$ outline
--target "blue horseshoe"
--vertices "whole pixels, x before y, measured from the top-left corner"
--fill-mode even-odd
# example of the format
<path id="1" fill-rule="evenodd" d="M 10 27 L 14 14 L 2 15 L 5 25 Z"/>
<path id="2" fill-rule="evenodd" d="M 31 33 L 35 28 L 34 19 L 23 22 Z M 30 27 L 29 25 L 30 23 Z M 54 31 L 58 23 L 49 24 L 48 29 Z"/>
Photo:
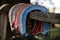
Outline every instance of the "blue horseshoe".
<path id="1" fill-rule="evenodd" d="M 25 12 L 22 13 L 22 29 L 23 27 L 22 32 L 24 36 L 27 36 L 28 34 L 26 30 L 26 20 L 28 13 L 32 11 L 33 10 L 39 10 L 43 12 L 48 12 L 48 9 L 42 6 L 38 5 L 31 5 L 33 6 L 28 6 L 30 7 L 26 8 L 27 9 L 23 11 Z M 46 25 L 47 25 L 49 24 L 43 23 Z M 49 26 L 50 26 L 51 25 L 49 25 Z"/>
<path id="2" fill-rule="evenodd" d="M 44 25 L 43 33 L 45 36 L 49 36 L 50 34 L 50 30 L 51 24 L 46 22 L 44 22 L 43 27 Z"/>

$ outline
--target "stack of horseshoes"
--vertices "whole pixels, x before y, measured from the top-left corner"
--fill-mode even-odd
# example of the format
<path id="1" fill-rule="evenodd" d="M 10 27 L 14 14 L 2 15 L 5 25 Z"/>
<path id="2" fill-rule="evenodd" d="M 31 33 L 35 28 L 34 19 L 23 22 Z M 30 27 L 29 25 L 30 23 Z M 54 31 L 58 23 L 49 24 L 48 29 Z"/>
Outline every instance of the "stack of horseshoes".
<path id="1" fill-rule="evenodd" d="M 43 30 L 42 32 L 45 34 L 45 31 L 46 29 L 49 30 L 50 29 L 50 27 L 51 26 L 50 23 L 47 23 L 47 22 L 38 22 L 38 21 L 36 22 L 36 26 L 33 27 L 30 33 L 27 32 L 27 30 L 26 30 L 26 24 L 27 23 L 26 20 L 27 20 L 27 16 L 29 14 L 29 12 L 33 11 L 33 10 L 38 10 L 43 12 L 48 12 L 48 9 L 46 9 L 45 7 L 39 5 L 25 4 L 25 3 L 20 3 L 20 4 L 17 4 L 13 6 L 13 7 L 10 9 L 10 11 L 9 11 L 9 22 L 10 22 L 11 29 L 13 31 L 14 30 L 18 31 L 20 34 L 27 36 L 28 34 L 31 34 L 31 35 L 37 35 L 38 34 L 41 33 L 41 30 Z M 43 29 L 39 29 L 39 28 L 43 28 Z M 49 28 L 47 29 L 47 27 Z M 42 24 L 40 25 L 40 24 Z M 37 25 L 39 25 L 37 26 Z M 37 29 L 38 29 L 38 30 Z M 37 31 L 36 30 L 37 30 Z M 40 31 L 39 31 L 40 30 Z"/>

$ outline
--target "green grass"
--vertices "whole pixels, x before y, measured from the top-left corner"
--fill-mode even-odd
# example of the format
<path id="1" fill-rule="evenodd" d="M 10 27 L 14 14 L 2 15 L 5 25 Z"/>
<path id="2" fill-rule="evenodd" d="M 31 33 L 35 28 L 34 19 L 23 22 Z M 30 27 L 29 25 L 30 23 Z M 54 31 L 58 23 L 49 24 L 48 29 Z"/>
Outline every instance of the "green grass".
<path id="1" fill-rule="evenodd" d="M 43 40 L 54 40 L 56 36 L 60 35 L 60 28 L 51 28 L 50 32 L 50 36 L 48 37 L 41 34 L 39 36 L 41 39 L 41 36 Z M 55 29 L 56 29 L 56 30 L 55 31 Z M 54 30 L 54 31 L 53 32 L 53 30 Z"/>

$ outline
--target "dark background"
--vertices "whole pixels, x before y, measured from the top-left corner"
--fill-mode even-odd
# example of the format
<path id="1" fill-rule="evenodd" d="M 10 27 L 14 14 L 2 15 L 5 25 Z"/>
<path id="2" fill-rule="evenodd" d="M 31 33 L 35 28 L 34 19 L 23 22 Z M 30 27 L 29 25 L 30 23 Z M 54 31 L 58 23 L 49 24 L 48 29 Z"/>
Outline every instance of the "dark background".
<path id="1" fill-rule="evenodd" d="M 7 3 L 13 5 L 19 3 L 30 3 L 30 0 L 0 0 L 0 5 L 5 4 L 3 3 Z"/>

